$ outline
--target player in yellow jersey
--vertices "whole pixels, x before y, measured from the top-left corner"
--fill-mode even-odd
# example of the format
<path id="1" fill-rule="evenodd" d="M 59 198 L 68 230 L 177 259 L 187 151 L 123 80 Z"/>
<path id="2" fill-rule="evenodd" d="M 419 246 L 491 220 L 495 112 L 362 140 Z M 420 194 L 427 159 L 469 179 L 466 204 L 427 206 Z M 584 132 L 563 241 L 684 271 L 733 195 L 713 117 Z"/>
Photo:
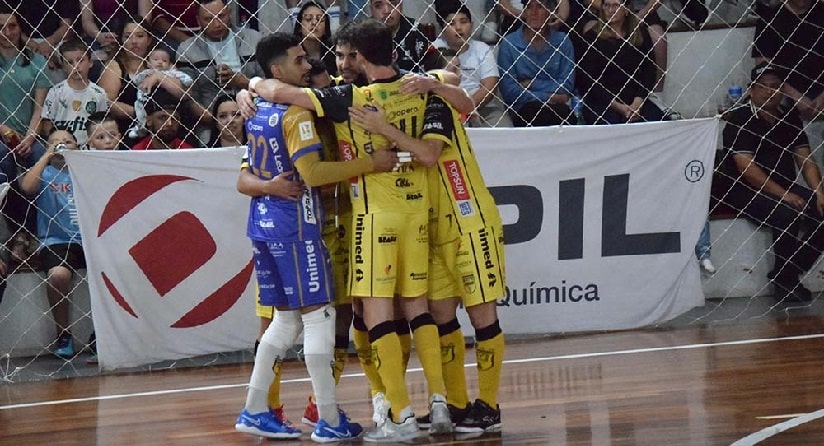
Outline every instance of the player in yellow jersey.
<path id="1" fill-rule="evenodd" d="M 430 224 L 431 265 L 430 272 L 430 308 L 439 328 L 448 401 L 456 432 L 478 433 L 501 430 L 501 422 L 497 399 L 504 348 L 504 338 L 497 318 L 496 301 L 505 295 L 504 243 L 501 219 L 493 198 L 485 184 L 458 112 L 450 108 L 451 119 L 444 131 L 451 135 L 448 145 L 439 139 L 416 140 L 401 132 L 387 121 L 382 109 L 350 108 L 351 120 L 368 130 L 389 137 L 400 149 L 407 150 L 428 165 L 436 163 L 430 171 L 430 185 L 433 197 Z M 457 307 L 462 302 L 467 310 L 476 335 L 476 349 L 480 394 L 473 404 L 469 402 L 464 371 L 465 343 L 456 315 Z M 428 416 L 419 418 L 422 427 L 430 421 Z"/>
<path id="2" fill-rule="evenodd" d="M 422 363 L 430 392 L 430 410 L 433 420 L 431 431 L 451 431 L 452 427 L 445 401 L 437 329 L 426 302 L 428 263 L 428 199 L 426 169 L 415 165 L 406 165 L 394 173 L 353 177 L 350 181 L 350 191 L 355 217 L 351 261 L 350 287 L 352 295 L 363 300 L 365 320 L 379 373 L 387 390 L 386 396 L 392 408 L 392 417 L 383 421 L 376 430 L 363 437 L 368 441 L 402 441 L 416 436 L 417 426 L 404 382 L 399 342 L 392 321 L 393 311 L 392 298 L 396 295 L 402 296 L 402 307 L 412 330 L 417 353 Z M 423 134 L 425 118 L 435 121 L 441 118 L 431 118 L 428 106 L 431 95 L 405 95 L 400 92 L 401 76 L 392 65 L 392 51 L 391 34 L 386 26 L 376 21 L 366 21 L 355 26 L 353 44 L 358 51 L 357 58 L 371 83 L 367 87 L 346 86 L 317 91 L 291 89 L 283 85 L 268 85 L 268 91 L 276 100 L 306 106 L 313 106 L 320 116 L 329 116 L 333 121 L 346 124 L 352 137 L 352 145 L 349 151 L 342 151 L 343 159 L 356 159 L 389 147 L 388 141 L 348 122 L 348 107 L 378 103 L 390 112 L 394 123 L 415 137 Z"/>

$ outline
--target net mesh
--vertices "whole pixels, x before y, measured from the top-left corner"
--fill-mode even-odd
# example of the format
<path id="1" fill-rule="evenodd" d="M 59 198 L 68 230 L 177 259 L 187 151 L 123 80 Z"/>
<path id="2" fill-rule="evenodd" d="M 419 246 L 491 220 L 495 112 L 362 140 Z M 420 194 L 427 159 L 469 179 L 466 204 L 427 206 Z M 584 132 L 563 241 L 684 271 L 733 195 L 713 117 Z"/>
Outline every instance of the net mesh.
<path id="1" fill-rule="evenodd" d="M 598 0 L 583 4 L 575 0 L 533 2 L 519 15 L 520 1 L 457 1 L 471 13 L 471 29 L 462 36 L 482 45 L 480 51 L 457 38 L 457 23 L 450 15 L 439 20 L 438 13 L 455 10 L 454 1 L 403 1 L 403 13 L 427 40 L 437 40 L 445 68 L 459 72 L 471 96 L 481 88 L 486 93 L 472 97 L 479 106 L 466 122 L 474 126 L 573 124 L 714 116 L 749 103 L 750 70 L 760 59 L 770 59 L 797 82 L 801 99 L 782 96 L 782 107 L 796 107 L 802 118 L 788 123 L 808 138 L 811 154 L 784 147 L 786 153 L 820 161 L 822 127 L 816 118 L 824 106 L 820 86 L 824 19 L 819 2 L 803 1 L 686 0 L 640 1 Z M 315 10 L 302 8 L 296 0 L 236 0 L 223 11 L 221 2 L 204 3 L 198 20 L 198 2 L 137 0 L 116 2 L 38 0 L 23 2 L 3 0 L 0 24 L 4 26 L 0 52 L 4 63 L 0 84 L 3 139 L 12 148 L 21 139 L 30 144 L 31 115 L 48 88 L 66 79 L 68 66 L 56 48 L 63 42 L 80 38 L 93 54 L 89 77 L 101 87 L 111 103 L 108 113 L 115 116 L 129 145 L 154 134 L 156 123 L 146 121 L 136 138 L 129 138 L 140 89 L 147 92 L 146 107 L 169 108 L 154 93 L 161 87 L 171 94 L 180 129 L 177 136 L 194 146 L 219 145 L 228 128 L 217 107 L 223 94 L 234 95 L 259 70 L 250 58 L 257 36 L 272 32 L 301 30 L 300 22 L 315 23 Z M 71 284 L 48 300 L 49 281 L 39 253 L 36 227 L 38 195 L 22 193 L 19 184 L 34 160 L 5 153 L 4 172 L 12 184 L 3 211 L 9 231 L 6 291 L 0 310 L 0 380 L 10 381 L 96 373 L 94 366 L 85 364 L 93 347 L 91 315 L 83 269 L 73 270 Z M 759 297 L 773 292 L 765 278 L 773 263 L 773 233 L 768 225 L 740 218 L 745 214 L 725 203 L 731 182 L 747 180 L 742 173 L 750 164 L 737 165 L 719 143 L 718 164 L 733 168 L 717 170 L 711 209 L 711 250 L 716 272 L 703 278 L 708 297 Z M 391 16 L 401 1 L 319 1 L 328 8 L 322 19 L 333 29 L 354 18 Z M 55 358 L 58 343 L 54 317 L 60 299 L 69 304 L 66 330 L 72 332 L 74 349 L 66 359 Z M 202 36 L 227 28 L 246 45 L 227 55 Z M 304 37 L 308 54 L 321 57 L 332 48 L 329 34 L 319 38 Z M 34 75 L 44 78 L 43 84 L 14 74 L 9 61 L 41 67 Z M 153 65 L 150 55 L 155 48 L 167 48 L 172 66 Z M 138 85 L 130 83 L 139 72 L 150 69 L 166 72 Z M 815 189 L 821 177 L 793 174 L 791 180 Z M 506 61 L 493 76 L 482 62 L 488 47 L 492 61 Z M 542 27 L 542 19 L 552 30 L 552 37 L 527 31 Z M 231 355 L 213 355 L 198 363 L 238 359 Z M 528 37 L 530 45 L 515 46 L 512 33 Z M 765 165 L 756 166 L 774 177 L 788 174 Z M 191 76 L 190 84 L 169 73 L 173 68 Z M 779 191 L 774 206 L 795 197 Z M 528 64 L 535 51 L 549 63 Z M 555 8 L 550 15 L 533 10 L 542 4 Z M 76 113 L 83 130 L 90 114 Z M 471 53 L 475 59 L 463 62 L 461 54 Z M 799 26 L 787 29 L 794 16 Z M 547 95 L 537 91 L 552 84 Z M 816 208 L 814 198 L 803 206 Z M 153 367 L 174 367 L 181 361 Z M 544 106 L 534 104 L 542 96 Z M 422 60 L 412 60 L 421 69 Z"/>

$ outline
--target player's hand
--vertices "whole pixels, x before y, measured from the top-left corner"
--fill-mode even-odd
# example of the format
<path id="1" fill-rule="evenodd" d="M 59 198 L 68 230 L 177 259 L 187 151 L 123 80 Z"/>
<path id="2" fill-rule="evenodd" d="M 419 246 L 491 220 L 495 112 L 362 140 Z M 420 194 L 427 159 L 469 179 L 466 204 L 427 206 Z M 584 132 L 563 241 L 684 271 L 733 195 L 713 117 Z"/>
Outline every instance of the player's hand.
<path id="1" fill-rule="evenodd" d="M 285 199 L 295 201 L 302 195 L 305 188 L 302 182 L 293 180 L 294 171 L 287 171 L 282 173 L 268 181 L 264 188 L 265 194 L 276 196 Z"/>
<path id="2" fill-rule="evenodd" d="M 409 74 L 404 76 L 399 91 L 403 94 L 422 94 L 430 92 L 438 86 L 439 82 L 438 80 L 432 77 L 415 74 Z"/>
<path id="3" fill-rule="evenodd" d="M 241 89 L 236 95 L 236 101 L 238 105 L 241 115 L 244 119 L 248 119 L 253 117 L 256 112 L 256 106 L 254 102 L 252 93 L 245 89 Z"/>
<path id="4" fill-rule="evenodd" d="M 398 156 L 396 152 L 388 150 L 375 150 L 371 155 L 373 166 L 373 172 L 387 172 L 395 170 L 400 164 Z"/>
<path id="5" fill-rule="evenodd" d="M 367 105 L 360 107 L 349 107 L 349 111 L 350 119 L 358 125 L 370 132 L 385 135 L 387 134 L 387 126 L 392 126 L 386 119 L 384 110 L 379 105 L 375 104 L 373 105 Z"/>

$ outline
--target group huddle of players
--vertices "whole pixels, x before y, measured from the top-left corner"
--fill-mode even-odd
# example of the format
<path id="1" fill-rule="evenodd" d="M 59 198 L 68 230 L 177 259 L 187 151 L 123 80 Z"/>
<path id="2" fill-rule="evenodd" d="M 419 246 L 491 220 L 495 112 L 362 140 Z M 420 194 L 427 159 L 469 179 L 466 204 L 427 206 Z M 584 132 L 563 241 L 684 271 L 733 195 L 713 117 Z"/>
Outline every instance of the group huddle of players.
<path id="1" fill-rule="evenodd" d="M 359 437 L 371 442 L 399 442 L 417 437 L 422 427 L 434 435 L 455 432 L 478 434 L 502 429 L 497 399 L 505 342 L 497 317 L 496 300 L 505 294 L 503 235 L 500 215 L 484 182 L 460 116 L 474 108 L 453 74 L 408 75 L 395 68 L 392 32 L 381 22 L 370 20 L 341 27 L 336 34 L 335 45 L 339 75 L 331 86 L 310 88 L 310 64 L 297 36 L 278 32 L 262 38 L 254 54 L 267 79 L 254 79 L 237 98 L 246 117 L 247 147 L 237 189 L 251 198 L 247 234 L 252 241 L 259 295 L 258 315 L 272 317 L 260 339 L 245 405 L 234 427 L 239 431 L 270 438 L 298 438 L 302 432 L 286 419 L 278 396 L 280 362 L 303 330 L 303 350 L 314 393 L 302 420 L 313 426 L 311 438 L 317 442 L 333 442 Z M 337 406 L 334 393 L 347 353 L 351 323 L 356 351 L 371 388 L 375 429 L 366 433 Z M 413 343 L 427 382 L 430 414 L 415 418 L 403 375 Z M 479 398 L 469 400 L 464 370 L 465 342 L 455 311 L 462 303 L 475 330 Z"/>

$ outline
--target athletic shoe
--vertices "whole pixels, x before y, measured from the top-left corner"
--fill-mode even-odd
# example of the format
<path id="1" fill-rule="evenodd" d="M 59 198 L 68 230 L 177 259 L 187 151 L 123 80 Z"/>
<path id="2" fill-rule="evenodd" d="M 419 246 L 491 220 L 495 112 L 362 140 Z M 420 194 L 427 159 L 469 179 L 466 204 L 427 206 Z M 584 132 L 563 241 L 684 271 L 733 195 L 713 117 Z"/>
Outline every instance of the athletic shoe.
<path id="1" fill-rule="evenodd" d="M 286 416 L 284 410 L 283 405 L 276 408 L 270 408 L 271 413 L 275 418 L 277 420 L 286 427 L 291 429 L 295 431 L 301 432 L 300 429 L 296 428 L 290 420 Z"/>
<path id="2" fill-rule="evenodd" d="M 454 430 L 450 414 L 445 397 L 439 394 L 433 394 L 430 400 L 430 413 L 431 423 L 429 427 L 429 434 L 443 434 L 450 433 Z"/>
<path id="3" fill-rule="evenodd" d="M 75 354 L 71 335 L 64 335 L 59 337 L 55 342 L 55 349 L 54 354 L 58 357 L 64 359 L 71 359 Z"/>
<path id="4" fill-rule="evenodd" d="M 502 426 L 499 406 L 493 408 L 480 399 L 476 399 L 472 406 L 469 414 L 460 422 L 456 424 L 455 431 L 464 433 L 473 432 L 495 432 L 500 430 Z"/>
<path id="5" fill-rule="evenodd" d="M 307 405 L 301 420 L 302 423 L 315 427 L 318 423 L 319 417 L 317 406 L 312 396 L 309 396 Z"/>
<path id="6" fill-rule="evenodd" d="M 339 409 L 339 425 L 335 427 L 331 427 L 325 420 L 319 419 L 311 436 L 312 440 L 319 443 L 337 442 L 351 439 L 357 437 L 362 433 L 363 429 L 361 425 L 355 422 L 350 421 L 343 411 Z"/>
<path id="7" fill-rule="evenodd" d="M 466 407 L 462 409 L 450 404 L 447 405 L 449 411 L 453 426 L 454 426 L 465 418 L 469 413 L 472 405 L 470 402 Z M 416 418 L 417 423 L 422 430 L 428 430 L 431 425 L 431 414 L 427 414 Z"/>
<path id="8" fill-rule="evenodd" d="M 237 431 L 268 438 L 283 439 L 298 438 L 303 433 L 299 430 L 283 423 L 270 411 L 254 414 L 250 414 L 245 408 L 240 414 L 236 422 L 235 427 Z"/>
<path id="9" fill-rule="evenodd" d="M 375 429 L 365 434 L 363 440 L 367 442 L 382 442 L 393 443 L 409 441 L 415 439 L 420 435 L 417 423 L 414 417 L 410 416 L 399 424 L 395 423 L 391 418 L 387 418 L 384 423 L 380 425 Z"/>
<path id="10" fill-rule="evenodd" d="M 382 392 L 378 392 L 372 397 L 373 412 L 372 419 L 376 424 L 378 426 L 382 425 L 388 418 L 388 414 L 390 407 L 389 403 Z"/>

